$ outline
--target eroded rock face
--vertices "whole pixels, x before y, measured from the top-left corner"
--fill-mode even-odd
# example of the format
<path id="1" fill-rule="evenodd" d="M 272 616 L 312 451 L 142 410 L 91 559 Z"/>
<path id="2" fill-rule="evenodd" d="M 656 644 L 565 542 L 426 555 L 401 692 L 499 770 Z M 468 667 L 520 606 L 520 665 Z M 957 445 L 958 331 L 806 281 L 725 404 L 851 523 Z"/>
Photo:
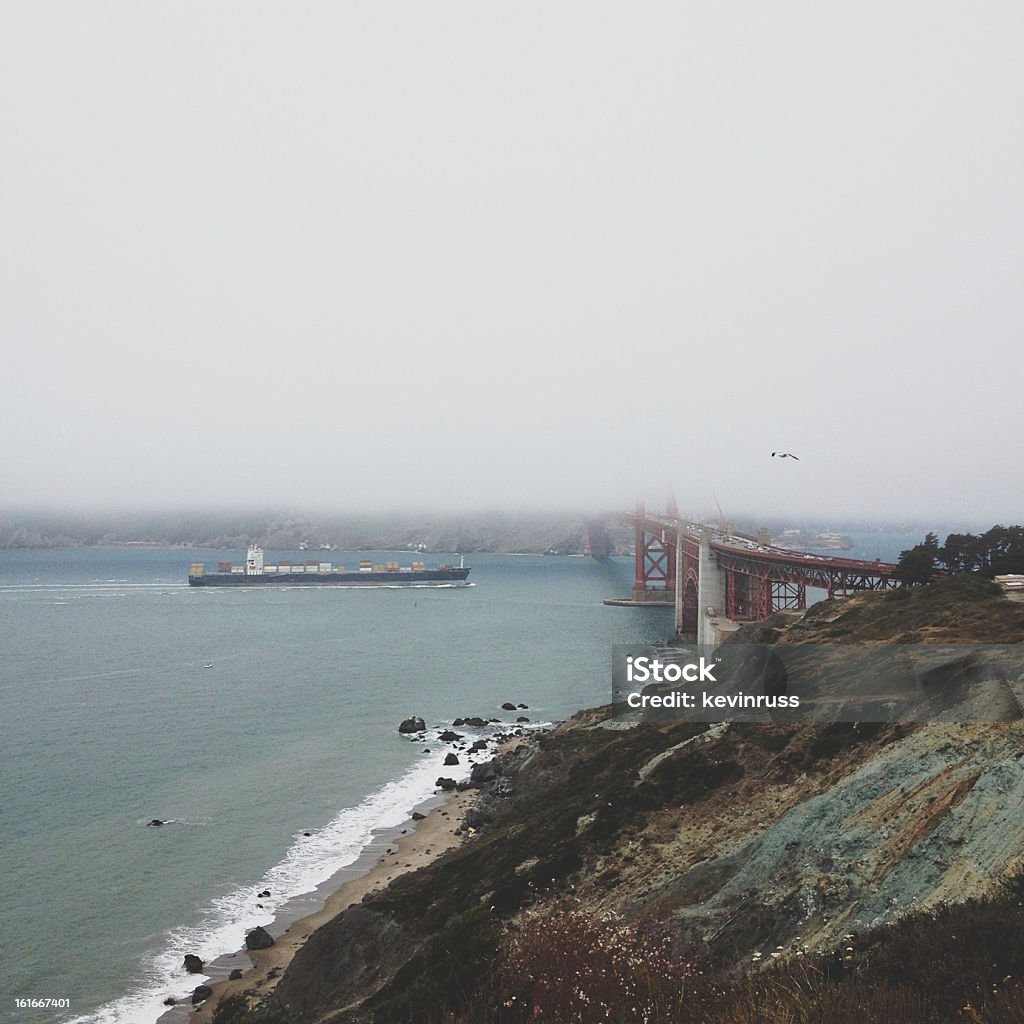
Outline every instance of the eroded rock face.
<path id="1" fill-rule="evenodd" d="M 424 719 L 418 716 L 413 716 L 402 721 L 398 728 L 399 732 L 405 734 L 415 733 L 424 731 L 426 727 Z"/>
<path id="2" fill-rule="evenodd" d="M 301 963 L 296 957 L 287 969 L 288 982 L 282 994 L 282 1004 L 286 1002 L 288 1016 L 280 1019 L 298 1022 L 313 1021 L 322 1007 L 352 1007 L 373 994 L 405 964 L 423 941 L 416 928 L 399 923 L 389 912 L 375 909 L 382 897 L 379 893 L 377 899 L 350 908 L 313 933 L 302 949 Z"/>
<path id="3" fill-rule="evenodd" d="M 263 927 L 258 926 L 247 934 L 245 938 L 245 942 L 246 948 L 251 950 L 268 948 L 274 945 L 274 939 Z"/>
<path id="4" fill-rule="evenodd" d="M 204 964 L 201 958 L 194 954 L 185 954 L 183 966 L 186 972 L 194 974 L 203 972 Z"/>

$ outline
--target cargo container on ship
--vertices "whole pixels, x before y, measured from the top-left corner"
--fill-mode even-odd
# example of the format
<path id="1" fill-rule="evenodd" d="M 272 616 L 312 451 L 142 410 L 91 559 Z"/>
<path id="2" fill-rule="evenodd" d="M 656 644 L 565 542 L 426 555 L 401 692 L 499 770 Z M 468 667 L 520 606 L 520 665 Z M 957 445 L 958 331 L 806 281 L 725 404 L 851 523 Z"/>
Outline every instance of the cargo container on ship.
<path id="1" fill-rule="evenodd" d="M 249 545 L 244 566 L 220 561 L 216 572 L 207 573 L 203 563 L 193 563 L 188 574 L 188 583 L 192 586 L 241 586 L 296 585 L 447 587 L 468 586 L 469 567 L 464 566 L 462 558 L 459 566 L 444 564 L 431 569 L 419 560 L 404 568 L 395 561 L 377 565 L 368 560 L 360 561 L 358 570 L 350 571 L 344 566 L 311 559 L 302 564 L 293 564 L 288 560 L 280 558 L 276 564 L 266 564 L 263 549 L 256 545 Z"/>

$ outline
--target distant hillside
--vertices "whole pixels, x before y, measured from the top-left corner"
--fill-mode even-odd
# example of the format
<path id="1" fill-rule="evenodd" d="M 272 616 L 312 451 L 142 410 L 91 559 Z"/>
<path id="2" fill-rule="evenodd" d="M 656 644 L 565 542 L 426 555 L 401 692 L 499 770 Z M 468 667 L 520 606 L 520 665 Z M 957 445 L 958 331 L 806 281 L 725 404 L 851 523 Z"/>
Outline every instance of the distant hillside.
<path id="1" fill-rule="evenodd" d="M 30 513 L 0 515 L 0 548 L 30 548 L 141 544 L 229 549 L 239 549 L 254 541 L 269 550 L 294 550 L 304 543 L 314 550 L 324 545 L 346 550 L 413 550 L 448 553 L 503 552 L 583 554 L 588 520 L 582 515 L 550 513 L 400 514 L 333 516 L 303 512 L 215 513 L 196 511 L 157 513 L 75 515 L 71 513 Z M 609 546 L 628 544 L 628 532 L 623 527 L 614 532 Z M 601 530 L 602 524 L 597 519 L 588 523 L 592 534 Z"/>

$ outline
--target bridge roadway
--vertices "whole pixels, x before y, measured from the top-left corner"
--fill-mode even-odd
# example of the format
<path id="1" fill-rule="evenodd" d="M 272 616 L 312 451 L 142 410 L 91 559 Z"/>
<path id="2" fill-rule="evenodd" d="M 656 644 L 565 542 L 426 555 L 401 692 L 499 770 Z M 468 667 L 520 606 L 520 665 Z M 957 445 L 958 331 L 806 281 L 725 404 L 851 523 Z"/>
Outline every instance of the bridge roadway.
<path id="1" fill-rule="evenodd" d="M 636 571 L 630 604 L 667 604 L 669 595 L 675 608 L 678 636 L 709 644 L 738 623 L 762 620 L 778 610 L 805 609 L 807 587 L 824 590 L 830 599 L 861 590 L 882 590 L 897 587 L 896 564 L 801 553 L 760 543 L 756 540 L 671 516 L 652 515 L 639 506 L 635 512 L 618 516 L 619 521 L 636 527 Z"/>

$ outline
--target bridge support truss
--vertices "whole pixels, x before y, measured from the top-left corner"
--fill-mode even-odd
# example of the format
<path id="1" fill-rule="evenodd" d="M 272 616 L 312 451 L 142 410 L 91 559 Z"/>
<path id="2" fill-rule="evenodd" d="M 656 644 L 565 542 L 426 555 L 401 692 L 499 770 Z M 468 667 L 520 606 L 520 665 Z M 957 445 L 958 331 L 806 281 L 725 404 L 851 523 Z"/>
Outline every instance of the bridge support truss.
<path id="1" fill-rule="evenodd" d="M 734 621 L 756 621 L 766 618 L 778 610 L 802 610 L 806 608 L 806 585 L 800 582 L 781 581 L 765 576 L 748 574 L 725 568 L 725 616 Z"/>
<path id="2" fill-rule="evenodd" d="M 676 552 L 668 531 L 664 527 L 653 532 L 645 528 L 645 518 L 643 506 L 638 504 L 636 518 L 635 551 L 635 575 L 633 587 L 633 600 L 643 601 L 649 593 L 659 597 L 674 596 L 676 587 Z"/>

